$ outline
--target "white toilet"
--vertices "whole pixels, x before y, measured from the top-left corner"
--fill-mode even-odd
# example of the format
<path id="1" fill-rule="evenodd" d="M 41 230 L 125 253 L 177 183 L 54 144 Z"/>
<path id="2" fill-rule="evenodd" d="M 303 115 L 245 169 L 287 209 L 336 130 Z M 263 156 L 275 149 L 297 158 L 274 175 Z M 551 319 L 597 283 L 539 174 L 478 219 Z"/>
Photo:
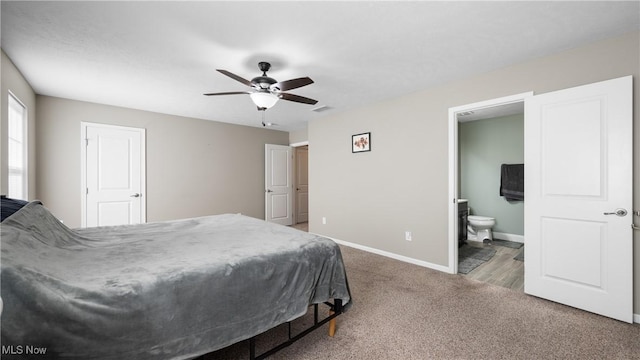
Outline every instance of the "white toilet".
<path id="1" fill-rule="evenodd" d="M 491 242 L 493 239 L 492 228 L 495 224 L 495 218 L 483 216 L 475 215 L 468 215 L 468 239 L 482 242 L 486 241 Z"/>

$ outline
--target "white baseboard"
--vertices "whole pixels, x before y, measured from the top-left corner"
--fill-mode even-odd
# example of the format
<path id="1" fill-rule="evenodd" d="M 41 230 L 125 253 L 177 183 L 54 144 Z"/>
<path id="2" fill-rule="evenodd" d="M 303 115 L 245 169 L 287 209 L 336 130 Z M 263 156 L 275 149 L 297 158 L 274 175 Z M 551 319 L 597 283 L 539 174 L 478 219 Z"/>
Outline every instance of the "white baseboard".
<path id="1" fill-rule="evenodd" d="M 347 246 L 386 257 L 405 262 L 424 267 L 448 273 L 451 271 L 448 267 L 427 262 L 400 255 L 377 249 L 333 238 L 323 235 L 316 234 L 330 239 L 341 245 Z M 640 323 L 640 314 L 633 314 L 633 323 Z M 501 236 L 500 239 L 507 240 L 518 242 L 523 242 L 523 236 L 519 235 L 510 235 L 513 236 L 522 238 L 522 241 L 507 239 Z M 503 235 L 503 232 L 498 234 Z"/>
<path id="2" fill-rule="evenodd" d="M 519 235 L 506 233 L 497 232 L 493 232 L 493 237 L 497 239 L 506 240 L 515 242 L 524 243 L 524 237 L 523 235 Z"/>
<path id="3" fill-rule="evenodd" d="M 493 238 L 496 239 L 506 240 L 520 243 L 524 243 L 524 237 L 523 235 L 519 235 L 506 233 L 497 232 L 493 232 Z M 470 233 L 467 236 L 467 240 L 472 241 L 481 242 L 481 240 L 478 240 L 476 236 Z"/>
<path id="4" fill-rule="evenodd" d="M 381 250 L 365 246 L 358 244 L 352 243 L 337 239 L 329 237 L 325 235 L 319 235 L 330 239 L 341 245 L 347 246 L 386 257 L 405 262 L 424 267 L 448 273 L 449 269 L 448 267 L 404 256 Z"/>

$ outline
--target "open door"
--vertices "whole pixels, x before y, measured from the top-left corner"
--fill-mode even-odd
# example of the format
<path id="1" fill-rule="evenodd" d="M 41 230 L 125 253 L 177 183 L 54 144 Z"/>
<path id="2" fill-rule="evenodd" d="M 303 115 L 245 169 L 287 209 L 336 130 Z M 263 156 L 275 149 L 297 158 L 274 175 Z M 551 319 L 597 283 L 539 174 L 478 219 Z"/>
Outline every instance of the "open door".
<path id="1" fill-rule="evenodd" d="M 283 225 L 293 225 L 293 185 L 292 168 L 293 158 L 293 148 L 289 146 L 266 144 L 265 147 L 265 220 Z"/>
<path id="2" fill-rule="evenodd" d="M 529 97 L 525 101 L 525 292 L 530 294 L 626 322 L 633 322 L 633 285 L 632 281 L 633 261 L 631 208 L 632 204 L 632 76 Z"/>

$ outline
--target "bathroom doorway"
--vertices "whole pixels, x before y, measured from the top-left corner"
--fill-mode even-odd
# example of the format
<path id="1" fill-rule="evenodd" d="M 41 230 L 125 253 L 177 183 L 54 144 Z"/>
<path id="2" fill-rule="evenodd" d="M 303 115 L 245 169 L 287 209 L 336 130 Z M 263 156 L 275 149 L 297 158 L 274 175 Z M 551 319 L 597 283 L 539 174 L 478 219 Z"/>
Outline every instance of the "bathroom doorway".
<path id="1" fill-rule="evenodd" d="M 505 186 L 505 190 L 520 191 L 524 180 L 522 169 L 524 162 L 524 104 L 520 102 L 497 106 L 458 114 L 458 132 L 459 166 L 458 178 L 460 198 L 468 201 L 459 203 L 468 211 L 468 233 L 466 228 L 460 228 L 462 235 L 468 235 L 466 241 L 460 242 L 458 262 L 459 266 L 458 273 L 463 274 L 470 278 L 519 291 L 524 292 L 524 203 L 520 197 L 508 192 L 504 197 L 500 190 L 502 182 L 512 184 L 512 188 Z M 489 232 L 481 230 L 482 225 L 491 227 Z M 486 236 L 493 236 L 491 241 Z"/>
<path id="2" fill-rule="evenodd" d="M 519 211 L 513 212 L 513 206 L 499 196 L 500 177 L 500 162 L 523 161 L 522 139 L 524 135 L 523 127 L 524 111 L 524 99 L 533 93 L 525 93 L 507 97 L 451 108 L 449 112 L 450 126 L 450 193 L 452 200 L 450 204 L 450 229 L 456 229 L 450 232 L 450 268 L 450 273 L 464 273 L 471 278 L 522 291 L 524 286 L 524 263 L 516 258 L 522 250 L 510 245 L 519 246 L 524 241 L 523 230 L 524 217 L 521 204 L 515 206 Z M 468 203 L 472 214 L 496 218 L 494 242 L 490 245 L 469 239 L 459 248 L 458 232 L 466 232 L 457 217 L 459 201 L 469 196 Z M 520 154 L 513 158 L 501 156 L 514 150 L 500 147 L 507 142 L 520 143 Z M 469 249 L 473 254 L 476 250 L 481 251 L 481 261 L 476 261 L 474 254 L 470 271 L 468 261 L 458 263 L 460 254 L 464 259 L 469 255 Z M 516 139 L 505 141 L 508 131 L 517 133 Z M 490 159 L 483 159 L 477 149 L 482 149 Z M 507 240 L 497 245 L 500 240 Z M 516 223 L 505 227 L 508 223 Z"/>

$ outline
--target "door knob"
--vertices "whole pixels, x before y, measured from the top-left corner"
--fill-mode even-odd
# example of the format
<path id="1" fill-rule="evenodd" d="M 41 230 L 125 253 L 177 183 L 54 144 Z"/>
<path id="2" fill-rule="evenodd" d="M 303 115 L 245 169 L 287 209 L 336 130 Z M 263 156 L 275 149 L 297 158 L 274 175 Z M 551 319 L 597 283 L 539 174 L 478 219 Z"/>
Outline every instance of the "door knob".
<path id="1" fill-rule="evenodd" d="M 141 197 L 141 194 L 140 193 L 137 193 L 130 195 L 130 197 L 135 197 L 133 198 Z"/>
<path id="2" fill-rule="evenodd" d="M 620 208 L 619 208 L 614 211 L 616 212 L 604 212 L 604 215 L 616 215 L 620 217 L 623 217 L 627 215 L 627 210 Z"/>
<path id="3" fill-rule="evenodd" d="M 267 192 L 269 193 L 274 192 L 270 189 L 268 189 Z"/>

